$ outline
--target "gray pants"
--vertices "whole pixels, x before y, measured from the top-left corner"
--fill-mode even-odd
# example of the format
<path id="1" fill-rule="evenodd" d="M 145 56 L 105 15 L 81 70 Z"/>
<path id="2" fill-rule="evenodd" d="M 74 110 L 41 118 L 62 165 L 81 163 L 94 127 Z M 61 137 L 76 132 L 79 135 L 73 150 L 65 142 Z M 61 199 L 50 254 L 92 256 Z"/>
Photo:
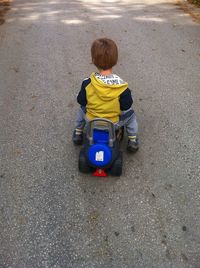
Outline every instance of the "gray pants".
<path id="1" fill-rule="evenodd" d="M 138 125 L 137 121 L 136 116 L 132 108 L 129 109 L 125 111 L 121 111 L 120 118 L 119 122 L 115 123 L 115 128 L 117 129 L 123 126 L 125 127 L 126 131 L 128 136 L 133 136 L 137 135 L 138 129 Z M 85 114 L 85 107 L 80 107 L 77 114 L 76 121 L 76 128 L 79 129 L 84 129 L 85 126 L 88 121 Z"/>

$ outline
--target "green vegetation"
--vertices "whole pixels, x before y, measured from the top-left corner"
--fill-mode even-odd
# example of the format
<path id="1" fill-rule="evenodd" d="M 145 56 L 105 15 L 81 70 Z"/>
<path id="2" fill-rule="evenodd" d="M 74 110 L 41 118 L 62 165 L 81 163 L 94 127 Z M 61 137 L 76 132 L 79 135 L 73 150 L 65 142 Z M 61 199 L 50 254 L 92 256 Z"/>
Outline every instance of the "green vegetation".
<path id="1" fill-rule="evenodd" d="M 200 7 L 200 0 L 190 0 L 189 2 L 193 3 Z"/>

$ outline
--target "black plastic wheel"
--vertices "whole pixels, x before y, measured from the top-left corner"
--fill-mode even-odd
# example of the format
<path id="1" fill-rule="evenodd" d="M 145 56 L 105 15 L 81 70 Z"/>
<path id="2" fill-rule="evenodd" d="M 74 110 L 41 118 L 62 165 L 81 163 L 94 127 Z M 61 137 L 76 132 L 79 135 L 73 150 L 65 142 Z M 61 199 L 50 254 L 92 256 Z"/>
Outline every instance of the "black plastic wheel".
<path id="1" fill-rule="evenodd" d="M 88 165 L 86 157 L 81 149 L 79 156 L 79 161 L 78 163 L 79 171 L 83 173 L 90 173 L 91 169 L 90 171 L 90 166 Z"/>
<path id="2" fill-rule="evenodd" d="M 123 157 L 122 152 L 119 152 L 119 154 L 115 161 L 114 162 L 110 170 L 110 174 L 114 176 L 121 176 L 122 172 L 123 161 Z"/>

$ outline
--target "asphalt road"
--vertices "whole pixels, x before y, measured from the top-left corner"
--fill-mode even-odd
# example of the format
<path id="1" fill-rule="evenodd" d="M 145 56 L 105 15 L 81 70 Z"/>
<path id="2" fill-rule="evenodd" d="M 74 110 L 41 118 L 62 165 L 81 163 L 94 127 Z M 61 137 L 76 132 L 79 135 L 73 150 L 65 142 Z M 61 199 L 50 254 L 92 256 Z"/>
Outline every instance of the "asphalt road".
<path id="1" fill-rule="evenodd" d="M 72 0 L 33 1 L 17 0 L 11 4 L 11 8 L 5 17 L 5 23 L 0 26 L 0 198 L 0 268 L 150 268 L 200 268 L 200 262 L 200 113 L 200 25 L 173 3 L 162 0 L 134 1 L 118 0 Z M 96 69 L 90 63 L 90 46 L 93 39 L 104 36 L 112 38 L 118 43 L 120 55 L 119 63 L 115 70 L 123 79 L 128 81 L 135 99 L 134 106 L 139 122 L 139 131 L 141 143 L 140 150 L 135 156 L 126 153 L 126 139 L 122 147 L 124 154 L 124 165 L 123 174 L 120 178 L 110 177 L 102 179 L 80 174 L 77 167 L 79 148 L 75 148 L 70 140 L 78 107 L 75 100 L 82 80 Z"/>

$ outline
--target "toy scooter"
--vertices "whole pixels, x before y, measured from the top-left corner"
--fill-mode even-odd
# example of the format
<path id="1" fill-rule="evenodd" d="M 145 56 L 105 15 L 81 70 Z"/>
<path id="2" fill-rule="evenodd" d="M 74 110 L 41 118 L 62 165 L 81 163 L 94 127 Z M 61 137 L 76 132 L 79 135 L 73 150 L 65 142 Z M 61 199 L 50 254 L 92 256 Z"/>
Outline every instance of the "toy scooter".
<path id="1" fill-rule="evenodd" d="M 122 153 L 120 150 L 120 141 L 122 140 L 124 131 L 123 127 L 116 131 L 113 123 L 106 119 L 99 118 L 92 120 L 88 123 L 85 135 L 84 137 L 83 146 L 80 152 L 79 159 L 79 171 L 85 173 L 93 173 L 94 176 L 104 177 L 109 174 L 115 176 L 120 176 L 122 173 L 122 163 L 123 165 Z"/>

